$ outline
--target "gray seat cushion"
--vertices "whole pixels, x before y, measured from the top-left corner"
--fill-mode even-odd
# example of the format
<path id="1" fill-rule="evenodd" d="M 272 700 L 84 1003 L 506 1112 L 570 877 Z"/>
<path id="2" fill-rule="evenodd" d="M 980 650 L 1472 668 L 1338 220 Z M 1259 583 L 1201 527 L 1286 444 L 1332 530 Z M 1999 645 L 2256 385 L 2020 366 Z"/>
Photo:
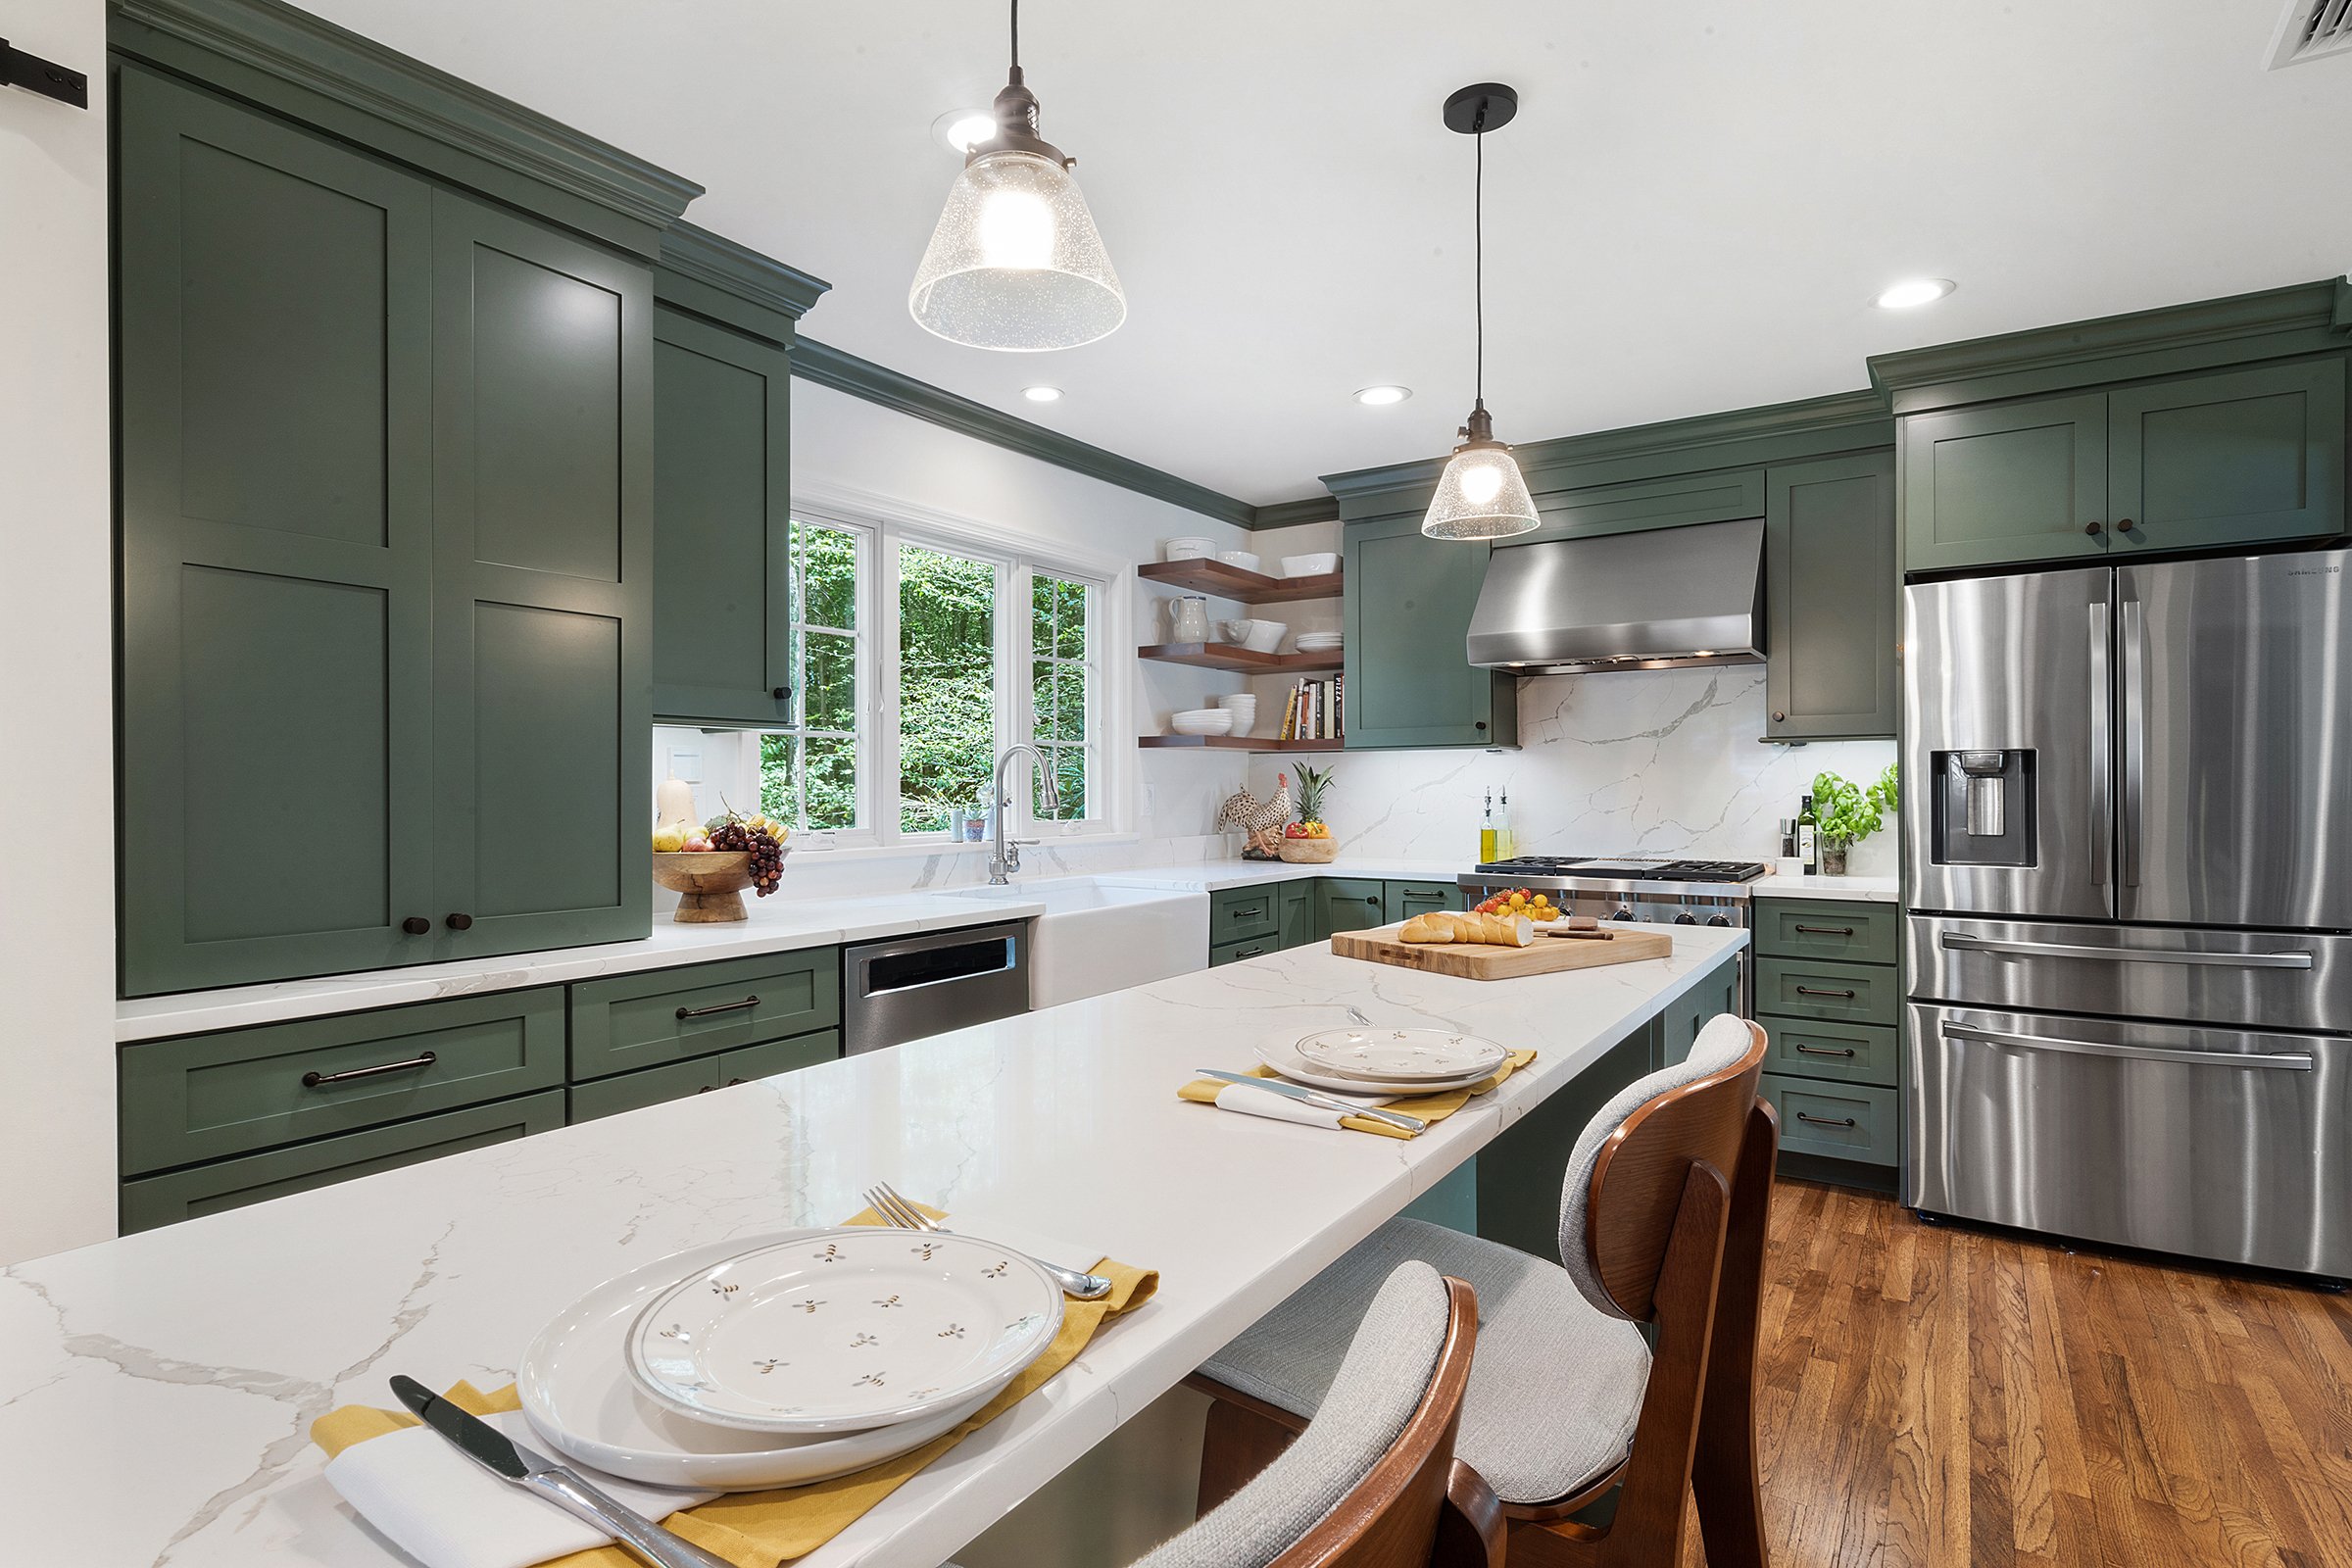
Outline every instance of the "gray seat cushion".
<path id="1" fill-rule="evenodd" d="M 1593 1309 L 1562 1267 L 1425 1221 L 1394 1219 L 1217 1353 L 1201 1370 L 1221 1383 L 1296 1414 L 1313 1418 L 1325 1402 L 1356 1326 L 1394 1270 L 1412 1258 L 1471 1284 L 1477 1296 L 1480 1329 L 1455 1449 L 1504 1500 L 1538 1504 L 1569 1494 L 1619 1464 L 1629 1452 L 1650 1363 L 1646 1343 L 1631 1324 Z"/>
<path id="2" fill-rule="evenodd" d="M 1307 1533 L 1354 1489 L 1392 1446 L 1428 1391 L 1448 1322 L 1447 1292 L 1435 1270 L 1407 1259 L 1370 1285 L 1342 1334 L 1325 1370 L 1322 1406 L 1306 1431 L 1268 1467 L 1210 1513 L 1138 1561 L 1137 1568 L 1261 1568 Z"/>

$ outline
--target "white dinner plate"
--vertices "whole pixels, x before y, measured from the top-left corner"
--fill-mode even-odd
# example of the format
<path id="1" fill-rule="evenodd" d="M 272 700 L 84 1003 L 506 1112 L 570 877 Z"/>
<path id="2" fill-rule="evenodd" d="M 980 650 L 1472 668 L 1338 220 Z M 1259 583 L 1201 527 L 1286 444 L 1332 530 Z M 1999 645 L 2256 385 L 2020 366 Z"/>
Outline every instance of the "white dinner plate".
<path id="1" fill-rule="evenodd" d="M 1493 1069 L 1443 1080 L 1384 1084 L 1324 1070 L 1304 1058 L 1292 1044 L 1282 1043 L 1263 1046 L 1258 1054 L 1262 1063 L 1283 1078 L 1343 1095 L 1390 1099 L 1442 1092 L 1471 1086 L 1492 1075 Z"/>
<path id="2" fill-rule="evenodd" d="M 1030 1258 L 975 1237 L 843 1226 L 734 1256 L 690 1272 L 645 1305 L 623 1342 L 624 1359 L 639 1385 L 657 1400 L 702 1421 L 769 1432 L 843 1432 L 918 1419 L 1000 1390 L 1051 1345 L 1063 1320 L 1062 1291 Z"/>
<path id="3" fill-rule="evenodd" d="M 1491 1073 L 1509 1056 L 1505 1047 L 1482 1037 L 1434 1028 L 1358 1028 L 1328 1029 L 1302 1038 L 1295 1048 L 1300 1057 L 1318 1069 L 1344 1077 L 1389 1085 L 1475 1079 Z"/>
<path id="4" fill-rule="evenodd" d="M 885 1462 L 942 1436 L 987 1402 L 987 1394 L 924 1419 L 840 1435 L 791 1436 L 716 1426 L 673 1412 L 643 1394 L 624 1366 L 620 1342 L 647 1302 L 671 1288 L 681 1276 L 752 1250 L 820 1233 L 808 1228 L 708 1244 L 656 1260 L 597 1286 L 541 1329 L 524 1354 L 516 1381 L 523 1411 L 534 1432 L 565 1457 L 608 1473 L 646 1484 L 724 1491 L 755 1490 L 818 1482 Z"/>

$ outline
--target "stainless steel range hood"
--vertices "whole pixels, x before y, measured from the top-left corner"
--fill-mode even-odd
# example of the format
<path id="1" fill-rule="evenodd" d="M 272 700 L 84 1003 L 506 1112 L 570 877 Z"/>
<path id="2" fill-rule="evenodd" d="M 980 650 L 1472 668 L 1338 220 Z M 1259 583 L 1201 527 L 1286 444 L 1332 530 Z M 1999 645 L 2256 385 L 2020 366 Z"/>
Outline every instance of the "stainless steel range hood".
<path id="1" fill-rule="evenodd" d="M 1763 519 L 1755 518 L 1494 549 L 1466 641 L 1470 664 L 1530 674 L 1638 669 L 1760 662 L 1764 657 L 1762 575 Z"/>

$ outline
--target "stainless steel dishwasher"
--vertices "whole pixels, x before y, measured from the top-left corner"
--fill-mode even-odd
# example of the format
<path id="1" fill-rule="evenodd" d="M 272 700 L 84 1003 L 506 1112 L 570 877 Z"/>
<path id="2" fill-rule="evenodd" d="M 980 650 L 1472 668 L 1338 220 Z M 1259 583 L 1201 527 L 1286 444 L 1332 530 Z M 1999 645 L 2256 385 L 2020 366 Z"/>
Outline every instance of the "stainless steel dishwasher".
<path id="1" fill-rule="evenodd" d="M 848 1054 L 868 1052 L 1028 1011 L 1028 921 L 1011 921 L 884 940 L 844 949 L 844 1041 Z"/>

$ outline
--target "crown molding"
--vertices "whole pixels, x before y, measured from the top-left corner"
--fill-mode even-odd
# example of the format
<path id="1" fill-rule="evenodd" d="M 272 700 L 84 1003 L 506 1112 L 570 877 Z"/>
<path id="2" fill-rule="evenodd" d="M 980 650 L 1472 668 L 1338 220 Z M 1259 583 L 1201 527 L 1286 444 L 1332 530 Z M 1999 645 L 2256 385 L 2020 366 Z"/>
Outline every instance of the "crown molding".
<path id="1" fill-rule="evenodd" d="M 831 286 L 828 282 L 682 220 L 662 234 L 654 290 L 659 303 L 684 310 L 790 348 L 797 323 Z"/>
<path id="2" fill-rule="evenodd" d="M 2327 280 L 1871 357 L 1872 385 L 1886 395 L 1896 414 L 2084 387 L 2345 347 L 2352 317 L 2344 278 Z"/>
<path id="3" fill-rule="evenodd" d="M 661 235 L 704 187 L 596 138 L 278 0 L 110 0 L 109 38 L 113 50 L 311 124 L 357 144 L 651 257 Z"/>
<path id="4" fill-rule="evenodd" d="M 1286 502 L 1258 506 L 1253 509 L 1253 521 L 1248 526 L 1259 530 L 1339 520 L 1341 515 L 1338 499 L 1330 494 Z"/>

